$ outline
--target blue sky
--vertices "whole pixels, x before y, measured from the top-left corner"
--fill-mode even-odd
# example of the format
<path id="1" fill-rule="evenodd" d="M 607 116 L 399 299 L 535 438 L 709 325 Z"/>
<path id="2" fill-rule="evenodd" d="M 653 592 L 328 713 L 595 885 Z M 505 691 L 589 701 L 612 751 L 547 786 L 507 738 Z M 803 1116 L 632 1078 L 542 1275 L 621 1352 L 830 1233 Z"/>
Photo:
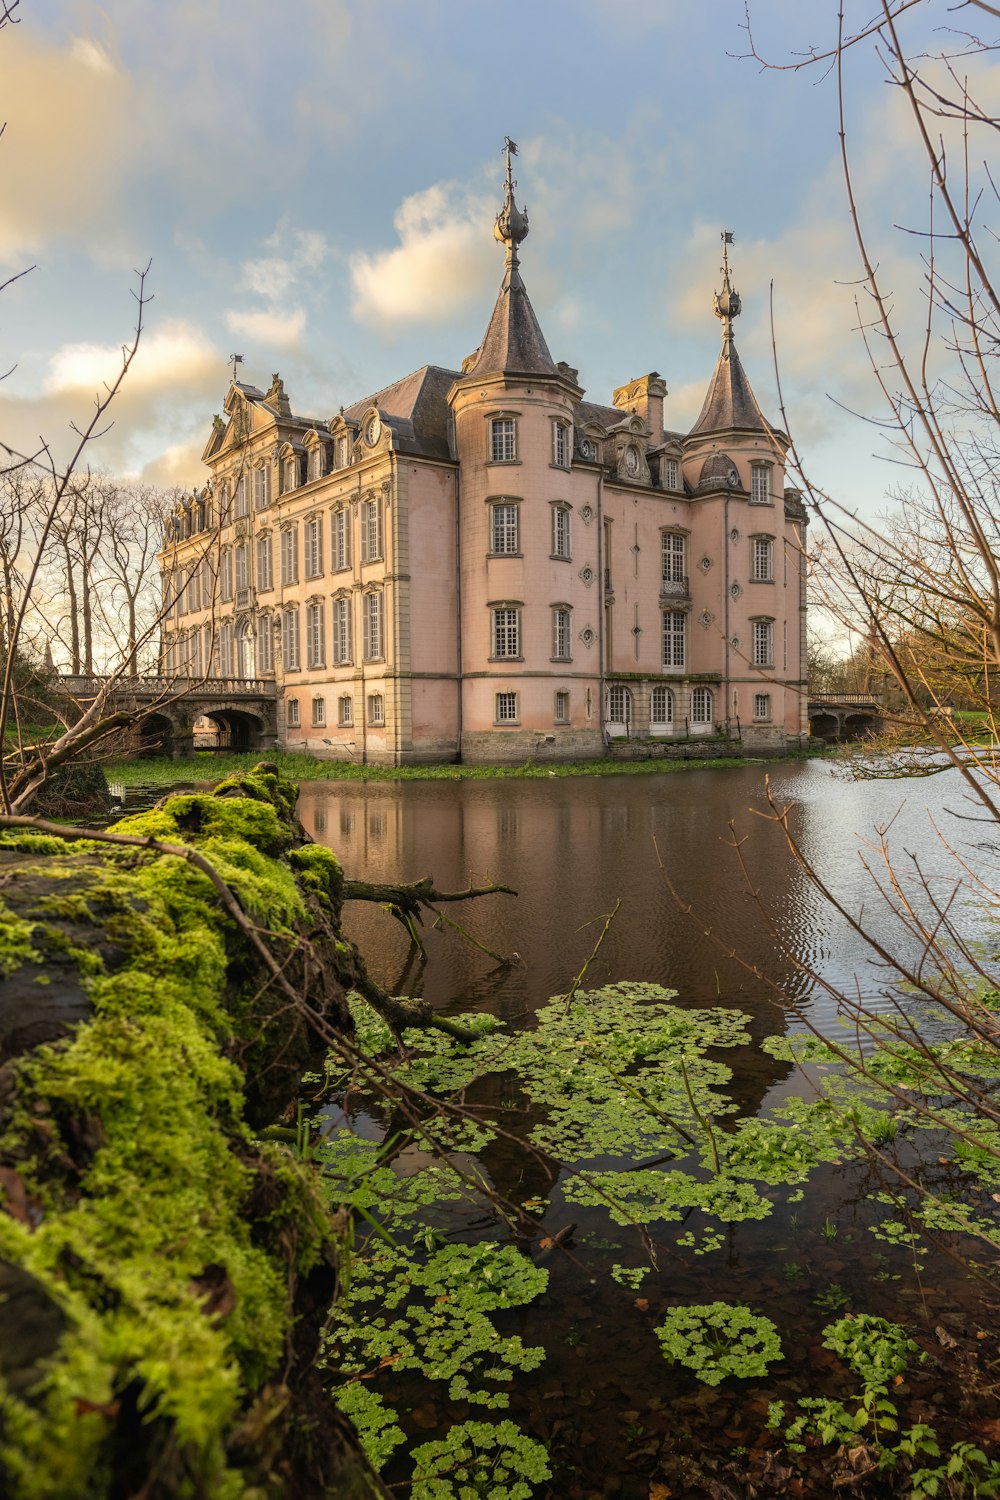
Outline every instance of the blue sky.
<path id="1" fill-rule="evenodd" d="M 21 0 L 21 25 L 0 32 L 0 95 L 8 127 L 0 143 L 0 267 L 6 276 L 32 262 L 37 268 L 3 293 L 0 367 L 17 366 L 0 386 L 0 437 L 24 449 L 41 433 L 61 452 L 131 330 L 133 269 L 152 260 L 147 333 L 110 431 L 90 453 L 93 465 L 187 486 L 203 479 L 198 456 L 227 389 L 227 356 L 244 353 L 244 377 L 263 385 L 280 370 L 296 410 L 321 418 L 428 361 L 457 367 L 485 330 L 503 267 L 491 224 L 499 204 L 504 134 L 519 142 L 518 191 L 532 219 L 521 268 L 554 357 L 575 364 L 592 400 L 654 367 L 668 380 L 667 424 L 685 431 L 695 418 L 716 358 L 720 332 L 711 312 L 722 227 L 735 230 L 734 277 L 745 303 L 737 340 L 762 407 L 776 417 L 768 310 L 770 281 L 790 425 L 817 478 L 847 503 L 875 511 L 895 473 L 871 457 L 878 437 L 834 403 L 870 412 L 877 406 L 863 349 L 853 331 L 856 264 L 837 158 L 835 88 L 816 71 L 768 73 L 746 58 L 743 0 L 513 1 L 502 7 L 451 0 L 170 0 Z M 860 196 L 903 317 L 918 310 L 922 267 L 891 223 L 919 216 L 925 176 L 897 98 L 868 50 L 851 57 L 847 93 Z M 760 0 L 750 6 L 760 47 L 777 59 L 833 39 L 834 6 Z"/>

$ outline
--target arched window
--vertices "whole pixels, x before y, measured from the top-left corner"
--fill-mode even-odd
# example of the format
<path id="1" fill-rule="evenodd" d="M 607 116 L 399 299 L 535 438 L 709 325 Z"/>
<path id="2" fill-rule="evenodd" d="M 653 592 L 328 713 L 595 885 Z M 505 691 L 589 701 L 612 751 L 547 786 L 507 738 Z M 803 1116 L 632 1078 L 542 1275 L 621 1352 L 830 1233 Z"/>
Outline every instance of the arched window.
<path id="1" fill-rule="evenodd" d="M 248 620 L 244 619 L 239 622 L 236 631 L 236 674 L 240 679 L 253 678 L 256 674 L 256 648 L 255 635 Z"/>
<path id="2" fill-rule="evenodd" d="M 713 718 L 713 696 L 710 687 L 698 686 L 692 689 L 691 700 L 691 724 L 700 726 L 711 725 Z"/>
<path id="3" fill-rule="evenodd" d="M 671 727 L 673 723 L 673 695 L 670 689 L 664 685 L 657 685 L 652 688 L 650 718 L 651 727 L 658 730 L 663 731 Z"/>
<path id="4" fill-rule="evenodd" d="M 610 734 L 628 735 L 632 717 L 632 705 L 631 692 L 624 684 L 614 683 L 609 685 L 607 693 L 607 726 Z"/>

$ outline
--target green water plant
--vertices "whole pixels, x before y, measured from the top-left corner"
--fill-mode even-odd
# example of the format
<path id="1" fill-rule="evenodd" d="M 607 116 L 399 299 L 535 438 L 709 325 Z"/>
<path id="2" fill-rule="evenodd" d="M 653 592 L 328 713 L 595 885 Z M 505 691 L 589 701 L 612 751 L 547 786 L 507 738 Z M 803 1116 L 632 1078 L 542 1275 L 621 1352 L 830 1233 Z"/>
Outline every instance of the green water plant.
<path id="1" fill-rule="evenodd" d="M 505 1420 L 495 1424 L 470 1421 L 452 1427 L 446 1437 L 419 1445 L 413 1452 L 414 1468 L 410 1493 L 413 1500 L 485 1500 L 529 1500 L 534 1487 L 552 1476 L 547 1452 L 542 1444 L 526 1435 L 512 1422 Z"/>
<path id="2" fill-rule="evenodd" d="M 690 1370 L 703 1383 L 715 1386 L 730 1375 L 744 1379 L 765 1377 L 770 1366 L 783 1358 L 778 1330 L 771 1320 L 743 1305 L 717 1301 L 713 1303 L 671 1307 L 655 1331 L 664 1357 L 671 1364 L 679 1364 Z"/>

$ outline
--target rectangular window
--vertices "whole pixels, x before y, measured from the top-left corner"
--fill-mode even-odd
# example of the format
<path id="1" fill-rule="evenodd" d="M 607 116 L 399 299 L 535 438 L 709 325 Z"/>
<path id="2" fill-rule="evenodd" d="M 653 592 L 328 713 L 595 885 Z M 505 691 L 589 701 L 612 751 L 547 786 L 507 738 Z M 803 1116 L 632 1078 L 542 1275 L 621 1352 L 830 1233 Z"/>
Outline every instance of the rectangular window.
<path id="1" fill-rule="evenodd" d="M 281 535 L 281 581 L 283 585 L 290 585 L 298 582 L 298 527 L 296 523 L 283 528 Z"/>
<path id="2" fill-rule="evenodd" d="M 686 614 L 681 611 L 665 611 L 663 617 L 663 663 L 665 668 L 683 668 L 685 664 L 686 622 Z"/>
<path id="3" fill-rule="evenodd" d="M 569 430 L 565 424 L 560 422 L 554 422 L 552 427 L 553 447 L 553 463 L 559 467 L 569 467 Z"/>
<path id="4" fill-rule="evenodd" d="M 553 658 L 560 660 L 569 660 L 571 656 L 570 630 L 571 614 L 569 608 L 557 607 L 552 610 L 552 630 Z"/>
<path id="5" fill-rule="evenodd" d="M 235 585 L 236 591 L 248 589 L 249 584 L 249 549 L 246 543 L 238 543 L 234 550 L 234 565 Z"/>
<path id="6" fill-rule="evenodd" d="M 332 513 L 332 549 L 331 554 L 332 566 L 335 571 L 349 567 L 351 562 L 350 531 L 350 512 L 345 508 L 339 508 Z"/>
<path id="7" fill-rule="evenodd" d="M 258 675 L 273 673 L 274 668 L 272 627 L 270 615 L 260 615 L 256 623 L 256 666 Z"/>
<path id="8" fill-rule="evenodd" d="M 325 699 L 317 696 L 312 699 L 311 706 L 312 713 L 311 720 L 313 727 L 322 727 L 326 725 L 325 703 Z"/>
<path id="9" fill-rule="evenodd" d="M 512 462 L 516 460 L 516 424 L 514 418 L 493 418 L 490 423 L 490 462 Z"/>
<path id="10" fill-rule="evenodd" d="M 384 726 L 385 721 L 384 704 L 384 696 L 380 693 L 375 693 L 368 696 L 368 723 L 373 726 Z"/>
<path id="11" fill-rule="evenodd" d="M 265 509 L 269 503 L 270 497 L 270 470 L 268 466 L 262 466 L 254 469 L 254 504 L 257 511 Z"/>
<path id="12" fill-rule="evenodd" d="M 323 570 L 322 559 L 322 517 L 311 517 L 305 524 L 304 537 L 304 558 L 305 574 L 307 578 L 315 578 L 321 575 Z"/>
<path id="13" fill-rule="evenodd" d="M 309 460 L 309 477 L 311 481 L 322 477 L 322 448 L 318 445 L 310 451 Z"/>
<path id="14" fill-rule="evenodd" d="M 221 626 L 219 649 L 220 673 L 223 678 L 230 678 L 233 674 L 233 635 L 231 622 L 227 621 Z"/>
<path id="15" fill-rule="evenodd" d="M 233 596 L 233 584 L 232 547 L 222 547 L 220 554 L 220 563 L 219 582 L 220 596 L 222 600 L 227 601 L 231 600 Z"/>
<path id="16" fill-rule="evenodd" d="M 272 538 L 270 532 L 256 537 L 256 559 L 257 587 L 258 591 L 265 591 L 273 588 L 273 557 Z"/>
<path id="17" fill-rule="evenodd" d="M 753 665 L 763 667 L 771 667 L 773 663 L 773 621 L 754 621 L 753 626 Z"/>
<path id="18" fill-rule="evenodd" d="M 770 504 L 770 466 L 763 464 L 754 464 L 751 468 L 751 487 L 750 502 L 756 504 Z"/>
<path id="19" fill-rule="evenodd" d="M 699 725 L 711 725 L 713 717 L 713 697 L 711 689 L 706 687 L 696 687 L 692 690 L 691 701 L 691 723 Z"/>
<path id="20" fill-rule="evenodd" d="M 518 719 L 517 692 L 504 691 L 496 693 L 496 723 L 515 723 Z"/>
<path id="21" fill-rule="evenodd" d="M 770 708 L 770 695 L 766 693 L 759 693 L 754 695 L 754 719 L 758 721 L 765 721 L 770 720 L 771 715 Z"/>
<path id="22" fill-rule="evenodd" d="M 338 725 L 341 727 L 350 727 L 353 723 L 353 701 L 351 695 L 343 695 L 338 698 Z"/>
<path id="23" fill-rule="evenodd" d="M 519 553 L 519 508 L 517 504 L 503 503 L 491 504 L 491 554 L 512 555 Z"/>
<path id="24" fill-rule="evenodd" d="M 662 485 L 664 489 L 675 492 L 678 488 L 678 465 L 676 459 L 666 459 L 663 461 L 662 480 Z"/>
<path id="25" fill-rule="evenodd" d="M 333 604 L 333 656 L 335 665 L 342 665 L 350 663 L 352 659 L 351 624 L 351 600 L 347 597 L 338 597 Z"/>
<path id="26" fill-rule="evenodd" d="M 298 459 L 293 457 L 286 460 L 283 466 L 283 491 L 287 492 L 295 489 L 299 486 Z"/>
<path id="27" fill-rule="evenodd" d="M 752 581 L 773 581 L 773 542 L 772 538 L 754 537 L 752 543 L 751 577 Z"/>
<path id="28" fill-rule="evenodd" d="M 210 608 L 214 602 L 215 588 L 215 558 L 210 554 L 203 559 L 201 567 L 201 586 L 202 608 Z"/>
<path id="29" fill-rule="evenodd" d="M 245 476 L 241 476 L 237 483 L 235 495 L 235 514 L 236 518 L 246 517 L 248 513 L 247 481 Z"/>
<path id="30" fill-rule="evenodd" d="M 565 507 L 555 506 L 552 510 L 552 555 L 557 559 L 570 560 L 570 513 Z"/>
<path id="31" fill-rule="evenodd" d="M 383 597 L 381 591 L 376 590 L 363 595 L 363 648 L 365 661 L 381 659 L 384 653 L 382 607 Z"/>
<path id="32" fill-rule="evenodd" d="M 664 532 L 661 539 L 662 555 L 662 581 L 666 583 L 683 583 L 686 575 L 686 540 L 684 536 L 673 533 Z"/>
<path id="33" fill-rule="evenodd" d="M 555 692 L 554 709 L 554 721 L 558 724 L 564 724 L 569 722 L 570 696 L 568 690 L 559 690 Z"/>
<path id="34" fill-rule="evenodd" d="M 493 658 L 518 658 L 520 654 L 520 611 L 516 608 L 503 607 L 492 609 L 492 618 Z"/>
<path id="35" fill-rule="evenodd" d="M 287 723 L 289 727 L 299 727 L 300 723 L 300 709 L 298 699 L 291 699 L 286 701 L 286 707 Z"/>
<path id="36" fill-rule="evenodd" d="M 322 602 L 314 601 L 307 606 L 306 615 L 306 645 L 307 667 L 314 668 L 323 666 L 325 661 L 324 638 L 325 631 L 324 606 Z"/>
<path id="37" fill-rule="evenodd" d="M 366 562 L 380 560 L 382 556 L 382 542 L 381 509 L 378 500 L 371 500 L 364 503 L 361 509 L 361 561 Z"/>
<path id="38" fill-rule="evenodd" d="M 282 653 L 283 665 L 286 671 L 298 670 L 300 665 L 299 626 L 299 612 L 298 607 L 284 609 L 282 616 Z"/>

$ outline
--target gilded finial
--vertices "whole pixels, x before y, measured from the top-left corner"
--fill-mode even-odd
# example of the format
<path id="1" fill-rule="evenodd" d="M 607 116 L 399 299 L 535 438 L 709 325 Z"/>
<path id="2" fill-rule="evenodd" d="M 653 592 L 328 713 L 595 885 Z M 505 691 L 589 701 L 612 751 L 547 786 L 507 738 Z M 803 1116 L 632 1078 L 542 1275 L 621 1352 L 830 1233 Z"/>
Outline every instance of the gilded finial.
<path id="1" fill-rule="evenodd" d="M 733 338 L 732 322 L 741 312 L 741 298 L 732 285 L 728 257 L 728 248 L 734 241 L 734 232 L 724 229 L 721 233 L 723 252 L 723 262 L 720 269 L 723 280 L 722 291 L 714 294 L 713 301 L 714 314 L 723 321 L 723 339 L 726 344 Z"/>
<path id="2" fill-rule="evenodd" d="M 518 154 L 518 147 L 509 137 L 505 135 L 503 148 L 506 158 L 505 202 L 496 219 L 494 232 L 496 240 L 506 246 L 509 265 L 517 265 L 517 247 L 527 235 L 529 227 L 527 211 L 518 208 L 514 198 L 515 181 L 512 176 L 512 157 Z"/>

